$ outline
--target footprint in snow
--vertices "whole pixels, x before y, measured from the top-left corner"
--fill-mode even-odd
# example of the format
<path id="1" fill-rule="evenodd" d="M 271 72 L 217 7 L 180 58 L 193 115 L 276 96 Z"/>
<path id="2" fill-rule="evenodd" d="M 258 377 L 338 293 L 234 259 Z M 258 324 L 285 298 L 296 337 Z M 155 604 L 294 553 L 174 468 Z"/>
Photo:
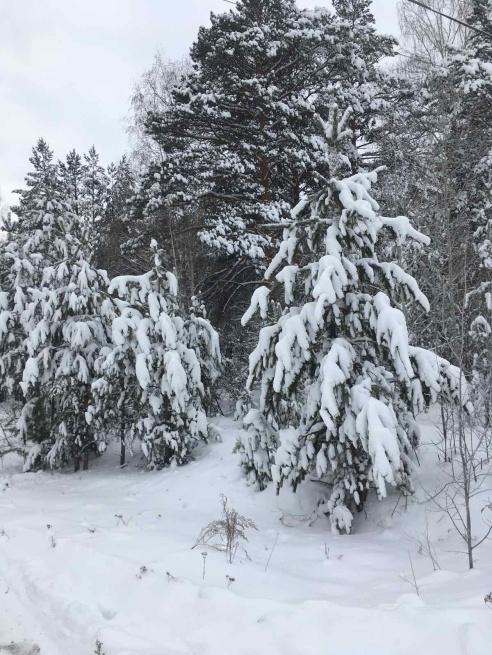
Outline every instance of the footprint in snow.
<path id="1" fill-rule="evenodd" d="M 98 605 L 99 613 L 100 611 L 101 615 L 104 619 L 109 621 L 116 617 L 117 613 L 117 612 L 105 607 Z"/>

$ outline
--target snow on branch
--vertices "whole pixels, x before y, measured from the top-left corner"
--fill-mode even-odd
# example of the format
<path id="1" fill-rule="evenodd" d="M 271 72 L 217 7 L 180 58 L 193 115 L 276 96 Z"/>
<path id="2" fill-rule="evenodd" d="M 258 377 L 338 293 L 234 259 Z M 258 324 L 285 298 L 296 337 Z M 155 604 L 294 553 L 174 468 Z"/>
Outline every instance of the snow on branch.
<path id="1" fill-rule="evenodd" d="M 254 290 L 250 303 L 250 306 L 241 319 L 241 325 L 244 326 L 248 323 L 257 311 L 259 310 L 261 318 L 264 319 L 267 317 L 268 305 L 268 301 L 270 293 L 270 289 L 265 286 L 261 286 Z"/>

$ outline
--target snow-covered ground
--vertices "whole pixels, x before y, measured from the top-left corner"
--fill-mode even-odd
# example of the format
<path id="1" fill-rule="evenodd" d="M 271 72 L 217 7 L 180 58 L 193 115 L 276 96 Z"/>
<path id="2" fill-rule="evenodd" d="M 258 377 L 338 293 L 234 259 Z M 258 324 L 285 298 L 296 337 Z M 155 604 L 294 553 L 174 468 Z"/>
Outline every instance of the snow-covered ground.
<path id="1" fill-rule="evenodd" d="M 106 454 L 86 473 L 21 473 L 6 464 L 0 474 L 0 653 L 59 655 L 92 655 L 98 639 L 103 644 L 100 652 L 109 655 L 484 655 L 492 654 L 492 610 L 484 604 L 484 595 L 492 590 L 492 541 L 485 542 L 477 553 L 477 569 L 468 572 L 462 546 L 446 520 L 425 501 L 427 492 L 437 487 L 441 473 L 432 448 L 423 449 L 415 497 L 396 506 L 397 496 L 369 504 L 366 515 L 359 515 L 353 536 L 331 535 L 328 520 L 320 519 L 311 526 L 306 520 L 316 488 L 314 484 L 296 496 L 285 490 L 278 498 L 271 489 L 259 494 L 244 485 L 233 449 L 238 427 L 229 419 L 219 419 L 223 441 L 201 449 L 195 462 L 179 469 L 149 473 L 141 470 L 138 456 L 126 469 L 118 469 L 116 455 Z M 225 494 L 236 509 L 254 520 L 259 531 L 250 533 L 246 554 L 240 551 L 231 566 L 223 553 L 209 549 L 203 581 L 203 547 L 191 549 L 201 528 L 220 514 L 220 494 Z M 420 544 L 428 530 L 441 570 L 435 571 Z M 425 439 L 435 436 L 429 418 L 425 418 Z M 410 559 L 413 563 L 420 596 L 413 589 Z"/>

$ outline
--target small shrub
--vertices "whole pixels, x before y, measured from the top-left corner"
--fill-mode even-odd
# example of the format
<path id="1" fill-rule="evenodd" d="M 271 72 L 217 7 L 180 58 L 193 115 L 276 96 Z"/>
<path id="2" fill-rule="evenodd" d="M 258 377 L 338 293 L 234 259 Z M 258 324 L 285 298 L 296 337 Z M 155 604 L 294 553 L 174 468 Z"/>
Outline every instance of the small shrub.
<path id="1" fill-rule="evenodd" d="M 211 522 L 202 529 L 193 548 L 200 546 L 208 546 L 226 553 L 229 563 L 233 562 L 241 540 L 247 541 L 246 531 L 250 529 L 258 530 L 255 524 L 252 520 L 241 515 L 233 508 L 229 506 L 227 497 L 221 494 L 222 514 L 220 519 Z"/>
<path id="2" fill-rule="evenodd" d="M 105 655 L 105 653 L 103 650 L 103 644 L 100 640 L 96 640 L 95 646 L 94 655 Z"/>
<path id="3" fill-rule="evenodd" d="M 148 567 L 144 565 L 140 567 L 139 571 L 136 576 L 138 579 L 142 579 L 146 574 L 153 572 L 153 570 L 148 568 Z"/>

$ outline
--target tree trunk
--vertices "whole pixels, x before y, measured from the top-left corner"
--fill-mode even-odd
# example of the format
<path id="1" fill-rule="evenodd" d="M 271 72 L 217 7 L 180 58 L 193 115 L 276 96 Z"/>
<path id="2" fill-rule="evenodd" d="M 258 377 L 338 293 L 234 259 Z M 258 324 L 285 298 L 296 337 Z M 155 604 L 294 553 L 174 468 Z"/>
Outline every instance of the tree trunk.
<path id="1" fill-rule="evenodd" d="M 121 437 L 120 448 L 120 466 L 124 466 L 126 461 L 126 448 L 125 439 Z"/>

